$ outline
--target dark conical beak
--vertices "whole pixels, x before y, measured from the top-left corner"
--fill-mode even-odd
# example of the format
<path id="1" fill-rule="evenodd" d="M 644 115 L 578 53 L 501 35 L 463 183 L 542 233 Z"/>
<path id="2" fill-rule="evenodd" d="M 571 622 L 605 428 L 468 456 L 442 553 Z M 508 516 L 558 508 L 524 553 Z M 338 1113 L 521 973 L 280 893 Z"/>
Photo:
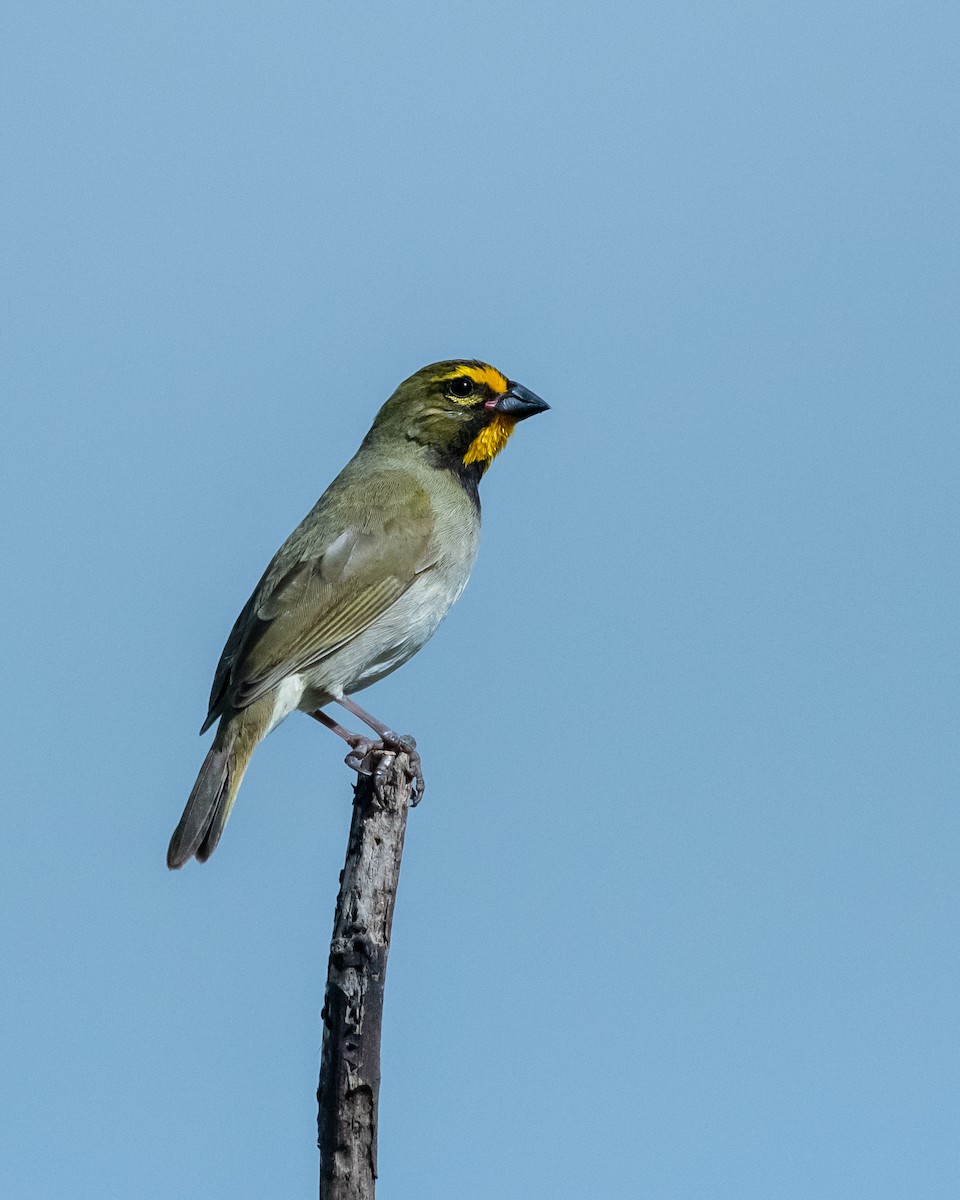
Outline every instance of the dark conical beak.
<path id="1" fill-rule="evenodd" d="M 528 389 L 517 383 L 510 382 L 508 391 L 499 397 L 493 406 L 494 410 L 500 413 L 508 414 L 518 421 L 548 410 L 550 406 L 538 396 Z"/>

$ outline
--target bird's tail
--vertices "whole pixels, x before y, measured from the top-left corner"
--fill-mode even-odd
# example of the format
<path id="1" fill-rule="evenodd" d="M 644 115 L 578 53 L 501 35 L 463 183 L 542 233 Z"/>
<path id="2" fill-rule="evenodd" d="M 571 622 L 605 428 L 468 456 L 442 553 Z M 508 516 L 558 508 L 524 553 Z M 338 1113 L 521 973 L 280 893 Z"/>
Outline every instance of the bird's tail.
<path id="1" fill-rule="evenodd" d="M 254 749 L 268 729 L 267 713 L 260 713 L 261 704 L 255 704 L 246 709 L 222 717 L 213 743 L 203 763 L 179 823 L 171 839 L 167 854 L 167 864 L 170 869 L 179 869 L 193 856 L 204 863 L 215 850 L 227 821 Z"/>

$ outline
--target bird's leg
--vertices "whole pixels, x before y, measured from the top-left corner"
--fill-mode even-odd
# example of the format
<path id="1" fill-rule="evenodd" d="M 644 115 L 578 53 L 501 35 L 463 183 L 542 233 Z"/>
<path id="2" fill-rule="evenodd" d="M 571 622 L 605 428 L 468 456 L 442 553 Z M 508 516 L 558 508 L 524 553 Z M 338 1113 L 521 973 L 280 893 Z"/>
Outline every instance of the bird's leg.
<path id="1" fill-rule="evenodd" d="M 378 734 L 384 749 L 404 753 L 408 756 L 413 787 L 410 806 L 416 806 L 422 797 L 425 788 L 422 770 L 422 764 L 415 739 L 409 735 L 401 735 L 392 730 L 363 709 L 348 697 L 344 696 L 335 701 L 366 724 Z M 385 764 L 382 759 L 375 776 L 375 780 L 379 781 L 389 768 L 390 763 Z"/>
<path id="2" fill-rule="evenodd" d="M 352 749 L 343 762 L 359 774 L 372 775 L 375 783 L 381 783 L 395 760 L 397 751 L 405 752 L 410 759 L 414 788 L 410 806 L 416 806 L 422 797 L 424 786 L 420 759 L 414 739 L 395 734 L 373 718 L 368 722 L 381 736 L 376 740 L 364 734 L 352 733 L 319 708 L 308 714 L 347 742 Z M 377 760 L 375 767 L 370 760 L 375 756 Z"/>
<path id="3" fill-rule="evenodd" d="M 364 734 L 355 734 L 343 727 L 322 710 L 318 709 L 308 714 L 340 737 L 350 745 L 351 749 L 344 762 L 359 774 L 371 775 L 375 772 L 369 767 L 365 767 L 365 761 L 372 752 L 383 749 L 383 743 Z"/>

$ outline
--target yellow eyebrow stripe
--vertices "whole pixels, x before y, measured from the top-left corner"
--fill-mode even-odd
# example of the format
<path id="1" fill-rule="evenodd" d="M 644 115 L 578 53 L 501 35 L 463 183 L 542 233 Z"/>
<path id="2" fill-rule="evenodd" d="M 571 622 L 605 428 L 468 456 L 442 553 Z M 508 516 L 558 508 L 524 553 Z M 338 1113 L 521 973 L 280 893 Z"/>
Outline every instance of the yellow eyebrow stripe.
<path id="1" fill-rule="evenodd" d="M 444 379 L 450 379 L 467 376 L 478 383 L 488 385 L 495 393 L 505 393 L 509 387 L 509 383 L 505 376 L 495 368 L 486 364 L 476 365 L 463 364 L 448 374 L 440 377 Z"/>

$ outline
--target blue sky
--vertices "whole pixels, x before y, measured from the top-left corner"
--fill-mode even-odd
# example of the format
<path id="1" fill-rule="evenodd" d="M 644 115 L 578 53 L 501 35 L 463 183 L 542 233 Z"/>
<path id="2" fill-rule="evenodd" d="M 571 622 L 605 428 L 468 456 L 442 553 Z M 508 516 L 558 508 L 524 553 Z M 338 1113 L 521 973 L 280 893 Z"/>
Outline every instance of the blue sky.
<path id="1" fill-rule="evenodd" d="M 431 645 L 363 702 L 420 741 L 429 791 L 410 822 L 386 998 L 379 1195 L 632 1200 L 952 1196 L 958 1188 L 957 488 L 957 7 L 943 3 L 291 3 L 12 3 L 0 18 L 3 266 L 1 499 L 4 629 L 3 1107 L 0 1185 L 17 1200 L 315 1195 L 315 1083 L 326 948 L 348 825 L 350 778 L 336 740 L 296 715 L 259 748 L 223 842 L 208 866 L 168 874 L 163 853 L 204 753 L 196 734 L 223 639 L 267 560 L 349 456 L 393 386 L 424 363 L 453 355 L 486 358 L 551 402 L 552 412 L 520 429 L 483 484 L 484 538 L 471 585 Z"/>

